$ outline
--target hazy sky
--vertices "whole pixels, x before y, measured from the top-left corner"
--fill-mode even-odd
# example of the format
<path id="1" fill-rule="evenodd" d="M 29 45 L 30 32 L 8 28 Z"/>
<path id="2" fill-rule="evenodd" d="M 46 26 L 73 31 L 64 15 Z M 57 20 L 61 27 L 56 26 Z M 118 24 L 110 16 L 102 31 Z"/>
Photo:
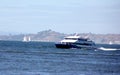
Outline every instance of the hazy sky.
<path id="1" fill-rule="evenodd" d="M 36 33 L 40 31 L 45 30 L 51 29 L 55 31 L 66 33 L 89 33 L 87 32 L 96 33 L 120 33 L 120 0 L 0 0 L 0 31 L 11 32 L 30 33 Z"/>

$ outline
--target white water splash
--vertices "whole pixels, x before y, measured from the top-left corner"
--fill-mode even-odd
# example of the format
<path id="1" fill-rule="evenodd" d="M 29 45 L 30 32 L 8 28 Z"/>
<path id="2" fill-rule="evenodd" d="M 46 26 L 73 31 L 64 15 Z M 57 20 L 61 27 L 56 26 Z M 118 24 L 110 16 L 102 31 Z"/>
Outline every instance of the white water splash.
<path id="1" fill-rule="evenodd" d="M 107 48 L 102 47 L 98 48 L 98 49 L 106 51 L 114 51 L 119 49 L 113 48 Z"/>

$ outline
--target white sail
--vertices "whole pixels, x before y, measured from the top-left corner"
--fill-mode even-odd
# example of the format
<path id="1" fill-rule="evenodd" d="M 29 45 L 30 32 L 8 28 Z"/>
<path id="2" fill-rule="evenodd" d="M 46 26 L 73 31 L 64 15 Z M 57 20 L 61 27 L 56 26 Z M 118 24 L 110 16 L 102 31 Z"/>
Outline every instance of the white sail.
<path id="1" fill-rule="evenodd" d="M 27 41 L 27 38 L 28 37 L 24 36 L 23 41 Z"/>
<path id="2" fill-rule="evenodd" d="M 31 41 L 31 39 L 32 38 L 28 37 L 28 41 Z"/>

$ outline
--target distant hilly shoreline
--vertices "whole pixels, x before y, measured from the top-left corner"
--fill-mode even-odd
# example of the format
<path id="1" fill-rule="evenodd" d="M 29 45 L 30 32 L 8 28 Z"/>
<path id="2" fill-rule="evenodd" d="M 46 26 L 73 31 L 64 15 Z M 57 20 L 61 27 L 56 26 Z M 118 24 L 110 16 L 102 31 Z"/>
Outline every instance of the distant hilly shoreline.
<path id="1" fill-rule="evenodd" d="M 73 35 L 75 35 L 75 33 L 71 34 L 66 34 L 50 30 L 44 30 L 46 31 L 41 31 L 35 34 L 20 34 L 10 35 L 12 34 L 6 35 L 0 35 L 0 40 L 4 40 L 15 41 L 23 41 L 23 38 L 26 37 L 30 37 L 31 41 L 35 41 L 48 42 L 57 42 L 61 40 L 66 36 Z M 120 34 L 100 34 L 86 33 L 79 33 L 76 35 L 79 35 L 83 37 L 87 37 L 85 36 L 89 37 L 89 38 L 97 43 L 108 44 L 110 43 L 115 44 L 120 44 Z"/>

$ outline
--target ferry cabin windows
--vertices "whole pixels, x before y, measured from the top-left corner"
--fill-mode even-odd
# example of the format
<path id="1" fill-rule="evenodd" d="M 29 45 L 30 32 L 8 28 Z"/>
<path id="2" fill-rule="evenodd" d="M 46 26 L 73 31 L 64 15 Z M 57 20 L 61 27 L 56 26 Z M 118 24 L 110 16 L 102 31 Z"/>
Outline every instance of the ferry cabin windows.
<path id="1" fill-rule="evenodd" d="M 75 40 L 84 41 L 88 41 L 88 39 L 82 38 L 64 38 L 67 40 Z"/>

